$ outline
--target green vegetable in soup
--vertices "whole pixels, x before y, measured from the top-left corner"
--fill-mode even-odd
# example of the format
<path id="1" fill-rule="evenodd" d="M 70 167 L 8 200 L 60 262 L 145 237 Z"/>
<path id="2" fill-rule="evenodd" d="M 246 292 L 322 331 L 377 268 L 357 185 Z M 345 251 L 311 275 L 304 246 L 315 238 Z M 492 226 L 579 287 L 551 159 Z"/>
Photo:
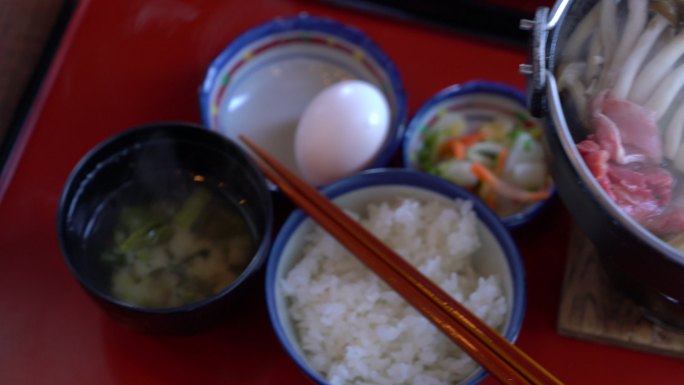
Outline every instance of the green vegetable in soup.
<path id="1" fill-rule="evenodd" d="M 161 200 L 142 205 L 125 206 L 119 211 L 113 237 L 114 246 L 102 254 L 102 260 L 112 268 L 111 288 L 113 295 L 125 302 L 147 307 L 171 307 L 199 301 L 223 289 L 237 277 L 247 264 L 253 251 L 254 243 L 246 221 L 238 211 L 215 193 L 205 187 L 196 187 L 184 201 L 170 200 Z"/>

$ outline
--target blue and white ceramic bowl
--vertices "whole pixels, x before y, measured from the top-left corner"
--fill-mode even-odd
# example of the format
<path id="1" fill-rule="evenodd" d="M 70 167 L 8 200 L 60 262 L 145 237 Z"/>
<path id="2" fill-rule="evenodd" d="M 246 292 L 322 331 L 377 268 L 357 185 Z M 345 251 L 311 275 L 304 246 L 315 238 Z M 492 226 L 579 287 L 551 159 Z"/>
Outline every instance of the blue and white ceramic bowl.
<path id="1" fill-rule="evenodd" d="M 541 134 L 541 125 L 528 112 L 524 94 L 516 88 L 502 83 L 478 80 L 452 86 L 442 90 L 428 100 L 416 113 L 409 123 L 403 143 L 403 166 L 412 170 L 425 171 L 419 165 L 419 154 L 424 145 L 426 136 L 451 124 L 458 120 L 464 119 L 468 126 L 475 127 L 501 119 L 506 119 L 514 122 L 524 129 L 535 127 Z M 501 215 L 501 219 L 508 228 L 516 228 L 530 221 L 548 204 L 549 199 L 528 203 L 514 212 Z M 551 196 L 555 195 L 555 190 L 551 187 Z"/>
<path id="2" fill-rule="evenodd" d="M 370 202 L 391 200 L 398 196 L 417 198 L 423 200 L 437 199 L 453 205 L 456 198 L 472 201 L 475 214 L 478 220 L 477 230 L 481 240 L 481 248 L 472 256 L 475 270 L 478 275 L 494 274 L 498 276 L 508 306 L 501 334 L 510 341 L 515 341 L 521 328 L 525 309 L 525 280 L 523 264 L 514 242 L 506 229 L 493 212 L 466 190 L 435 176 L 403 169 L 375 169 L 356 174 L 338 181 L 322 189 L 323 193 L 344 209 L 362 213 Z M 318 384 L 328 384 L 321 374 L 314 370 L 298 339 L 281 284 L 285 276 L 302 257 L 302 250 L 315 224 L 306 214 L 299 210 L 291 214 L 277 235 L 270 253 L 266 273 L 266 291 L 268 311 L 277 336 L 287 352 L 300 368 Z M 462 385 L 473 385 L 485 378 L 485 370 L 478 368 L 457 384 Z"/>
<path id="3" fill-rule="evenodd" d="M 366 81 L 378 87 L 387 99 L 391 114 L 389 133 L 382 148 L 367 168 L 385 166 L 399 146 L 406 125 L 406 97 L 398 71 L 386 54 L 360 30 L 325 18 L 300 15 L 295 17 L 276 19 L 246 32 L 235 40 L 211 63 L 201 88 L 200 105 L 204 125 L 237 141 L 239 135 L 247 136 L 292 170 L 297 172 L 294 150 L 294 135 L 300 117 L 310 102 L 320 91 L 341 80 L 356 79 Z"/>

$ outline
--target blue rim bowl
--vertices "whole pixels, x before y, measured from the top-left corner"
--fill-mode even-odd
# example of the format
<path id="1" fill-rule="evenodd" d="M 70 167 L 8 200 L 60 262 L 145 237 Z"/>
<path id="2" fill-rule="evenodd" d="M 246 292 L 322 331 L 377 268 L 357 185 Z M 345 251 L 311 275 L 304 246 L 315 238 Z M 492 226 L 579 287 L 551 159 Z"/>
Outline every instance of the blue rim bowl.
<path id="1" fill-rule="evenodd" d="M 414 157 L 421 144 L 422 135 L 428 125 L 436 122 L 436 117 L 459 103 L 466 98 L 480 95 L 497 97 L 503 104 L 492 106 L 492 113 L 514 116 L 521 111 L 527 111 L 525 94 L 520 90 L 507 84 L 481 80 L 476 80 L 454 85 L 440 91 L 430 98 L 415 114 L 409 122 L 402 146 L 402 158 L 403 166 L 410 169 L 420 171 L 416 165 Z M 531 221 L 546 207 L 555 195 L 555 187 L 552 187 L 552 194 L 548 199 L 530 204 L 523 211 L 500 218 L 508 229 L 515 229 Z M 477 107 L 482 110 L 491 107 Z M 532 120 L 531 115 L 527 117 Z"/>
<path id="2" fill-rule="evenodd" d="M 359 29 L 330 19 L 303 14 L 291 17 L 278 18 L 249 30 L 237 38 L 218 55 L 209 66 L 200 89 L 199 103 L 203 125 L 234 140 L 243 133 L 293 170 L 297 170 L 293 152 L 296 123 L 309 102 L 323 89 L 341 80 L 352 79 L 364 80 L 377 86 L 387 98 L 392 115 L 388 135 L 382 149 L 366 169 L 386 166 L 399 148 L 405 131 L 407 118 L 407 104 L 405 91 L 398 69 L 381 48 Z"/>
<path id="3" fill-rule="evenodd" d="M 354 194 L 361 192 L 372 193 L 367 189 L 400 187 L 409 191 L 414 190 L 413 195 L 422 197 L 439 196 L 449 199 L 462 199 L 472 201 L 474 211 L 483 227 L 488 229 L 492 237 L 498 244 L 506 263 L 505 270 L 510 277 L 503 277 L 503 287 L 509 302 L 509 309 L 502 335 L 512 343 L 516 340 L 522 326 L 526 304 L 525 278 L 524 265 L 510 234 L 496 215 L 489 208 L 467 191 L 436 176 L 404 169 L 373 169 L 340 180 L 322 189 L 323 194 L 336 201 L 345 207 L 350 203 L 357 204 L 369 201 L 368 196 L 355 197 Z M 296 210 L 287 219 L 274 240 L 267 264 L 265 281 L 267 305 L 272 325 L 280 342 L 288 354 L 305 374 L 317 383 L 323 385 L 329 384 L 321 375 L 309 366 L 300 349 L 294 335 L 284 300 L 279 294 L 277 284 L 280 279 L 295 261 L 291 258 L 285 262 L 283 254 L 299 245 L 297 241 L 313 224 L 311 219 L 301 210 Z M 481 381 L 487 374 L 485 370 L 479 367 L 458 385 L 473 385 Z"/>

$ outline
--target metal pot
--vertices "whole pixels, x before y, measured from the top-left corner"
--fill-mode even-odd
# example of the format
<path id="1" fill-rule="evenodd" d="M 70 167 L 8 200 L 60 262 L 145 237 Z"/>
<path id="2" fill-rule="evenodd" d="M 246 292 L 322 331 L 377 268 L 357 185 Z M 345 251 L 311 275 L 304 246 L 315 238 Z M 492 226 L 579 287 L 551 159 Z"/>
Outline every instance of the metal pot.
<path id="1" fill-rule="evenodd" d="M 588 169 L 574 144 L 587 137 L 585 128 L 563 107 L 554 74 L 554 67 L 569 34 L 598 0 L 560 0 L 550 9 L 542 7 L 537 10 L 534 20 L 522 20 L 521 28 L 531 30 L 530 63 L 522 66 L 520 71 L 528 75 L 528 101 L 532 113 L 545 121 L 544 141 L 548 151 L 551 170 L 559 195 L 578 225 L 596 246 L 602 265 L 616 286 L 645 310 L 645 314 L 653 319 L 684 330 L 684 255 L 642 227 L 627 215 L 609 198 Z"/>

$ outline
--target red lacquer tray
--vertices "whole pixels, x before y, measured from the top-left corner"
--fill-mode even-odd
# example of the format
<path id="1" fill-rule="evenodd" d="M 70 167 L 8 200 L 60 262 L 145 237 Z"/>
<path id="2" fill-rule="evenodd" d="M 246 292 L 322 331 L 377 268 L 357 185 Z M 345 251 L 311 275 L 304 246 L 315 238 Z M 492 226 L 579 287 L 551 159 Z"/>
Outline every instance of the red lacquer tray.
<path id="1" fill-rule="evenodd" d="M 250 301 L 225 324 L 201 335 L 186 337 L 156 337 L 139 335 L 122 329 L 99 310 L 70 275 L 60 253 L 56 236 L 55 219 L 59 196 L 66 177 L 79 158 L 96 143 L 128 127 L 153 121 L 176 120 L 199 122 L 198 88 L 208 64 L 222 48 L 245 30 L 278 16 L 290 16 L 302 12 L 328 17 L 357 26 L 373 38 L 394 61 L 403 75 L 411 114 L 430 96 L 446 86 L 475 79 L 502 81 L 523 88 L 525 79 L 516 71 L 526 58 L 523 51 L 449 33 L 308 1 L 284 0 L 227 0 L 83 1 L 79 4 L 25 126 L 15 154 L 16 167 L 0 206 L 0 384 L 166 384 L 284 384 L 308 382 L 276 341 L 267 316 L 263 291 L 254 292 Z M 571 226 L 564 208 L 557 202 L 535 222 L 514 234 L 526 266 L 528 295 L 526 316 L 518 344 L 568 384 L 681 384 L 684 380 L 684 363 L 679 360 L 570 339 L 556 334 L 555 324 L 568 239 Z"/>

